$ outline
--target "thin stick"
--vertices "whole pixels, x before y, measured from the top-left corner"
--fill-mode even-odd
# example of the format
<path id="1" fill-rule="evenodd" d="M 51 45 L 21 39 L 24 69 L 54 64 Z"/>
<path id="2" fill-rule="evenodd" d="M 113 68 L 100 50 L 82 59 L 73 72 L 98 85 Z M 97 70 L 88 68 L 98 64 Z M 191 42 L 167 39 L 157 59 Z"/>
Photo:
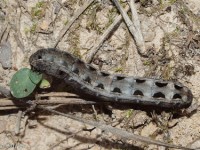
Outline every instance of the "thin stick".
<path id="1" fill-rule="evenodd" d="M 24 101 L 24 103 L 20 101 L 16 100 L 6 99 L 0 99 L 0 108 L 3 107 L 12 106 L 10 107 L 15 106 L 15 107 L 20 106 L 18 107 L 25 105 L 23 106 L 27 106 L 27 105 Z"/>
<path id="2" fill-rule="evenodd" d="M 117 8 L 121 14 L 130 32 L 134 38 L 136 45 L 138 49 L 138 53 L 144 56 L 146 56 L 146 49 L 144 43 L 143 37 L 140 30 L 140 25 L 138 28 L 137 24 L 139 23 L 134 24 L 130 19 L 127 14 L 119 3 L 118 0 L 113 0 L 113 1 L 115 4 Z M 135 8 L 132 7 L 132 11 L 133 15 L 136 15 L 137 13 L 135 9 Z M 139 17 L 134 17 L 134 20 L 138 18 Z"/>
<path id="3" fill-rule="evenodd" d="M 74 94 L 66 92 L 51 92 L 49 93 L 43 94 L 39 94 L 36 96 L 41 97 L 79 97 L 75 94 Z"/>
<path id="4" fill-rule="evenodd" d="M 19 12 L 17 12 L 16 18 L 17 16 L 16 22 L 16 26 L 12 28 L 17 32 L 14 34 L 14 37 L 18 45 L 24 54 L 25 50 L 25 49 L 22 38 L 21 39 L 22 35 L 20 31 L 20 23 L 21 19 L 20 21 L 21 17 L 21 8 Z"/>
<path id="5" fill-rule="evenodd" d="M 20 128 L 22 115 L 22 111 L 19 111 L 17 115 L 17 120 L 16 124 L 15 135 L 18 135 L 20 132 Z"/>
<path id="6" fill-rule="evenodd" d="M 8 22 L 4 23 L 3 27 L 1 28 L 3 28 L 0 33 L 0 44 L 3 38 L 4 34 L 6 31 L 8 27 L 8 23 L 6 23 Z M 2 43 L 3 43 L 3 42 L 2 41 Z"/>
<path id="7" fill-rule="evenodd" d="M 37 100 L 36 103 L 40 105 L 56 104 L 96 104 L 96 102 L 92 101 L 86 101 L 82 99 L 78 98 L 64 98 L 60 99 L 59 100 L 57 99 L 43 100 Z"/>
<path id="8" fill-rule="evenodd" d="M 56 98 L 48 100 L 47 99 L 41 100 L 34 100 L 30 101 L 33 102 L 39 105 L 52 105 L 50 104 L 54 105 L 59 104 L 71 105 L 75 105 L 86 104 L 84 105 L 91 104 L 99 104 L 100 102 L 96 103 L 98 102 L 91 101 L 87 101 L 80 98 L 66 98 L 62 97 L 64 98 L 56 99 Z M 0 99 L 0 110 L 14 109 L 18 109 L 26 107 L 31 104 L 27 103 L 26 101 L 22 102 L 24 101 L 13 100 L 15 101 L 8 99 Z"/>
<path id="9" fill-rule="evenodd" d="M 147 137 L 145 137 L 128 132 L 121 129 L 115 128 L 109 125 L 106 125 L 99 122 L 86 120 L 72 115 L 66 114 L 50 109 L 47 108 L 42 106 L 36 106 L 39 108 L 56 114 L 64 116 L 69 118 L 80 122 L 83 123 L 96 127 L 103 130 L 107 132 L 109 132 L 121 138 L 123 138 L 129 140 L 134 140 L 144 142 L 150 144 L 159 145 L 157 146 L 162 146 L 170 148 L 184 149 L 187 150 L 193 150 L 195 149 L 179 146 L 174 145 L 165 143 L 160 141 L 153 140 Z"/>
<path id="10" fill-rule="evenodd" d="M 132 17 L 132 21 L 134 24 L 137 30 L 137 27 L 139 29 L 138 32 L 139 30 L 141 34 L 140 27 L 140 23 L 136 8 L 135 3 L 134 1 L 130 0 L 129 5 L 131 9 Z"/>
<path id="11" fill-rule="evenodd" d="M 67 8 L 62 4 L 63 3 L 58 0 L 55 0 L 58 2 L 62 9 L 64 9 L 66 12 Z"/>
<path id="12" fill-rule="evenodd" d="M 84 130 L 80 130 L 76 132 L 71 134 L 71 135 L 68 136 L 64 139 L 60 141 L 54 145 L 49 148 L 48 150 L 52 150 L 56 148 L 55 147 L 59 146 L 59 145 L 65 141 L 66 141 L 70 138 L 74 137 L 75 136 L 79 133 L 83 131 Z"/>
<path id="13" fill-rule="evenodd" d="M 10 24 L 6 21 L 4 24 L 4 28 L 3 28 L 1 33 L 0 34 L 0 44 L 6 41 L 7 41 L 9 33 L 11 28 Z"/>
<path id="14" fill-rule="evenodd" d="M 95 0 L 90 0 L 90 1 L 84 4 L 76 13 L 66 26 L 60 31 L 59 36 L 57 39 L 58 39 L 54 45 L 53 47 L 56 48 L 58 44 L 61 40 L 72 25 L 78 17 L 82 14 L 83 14 L 83 13 L 94 1 Z"/>
<path id="15" fill-rule="evenodd" d="M 22 108 L 25 108 L 27 106 L 19 106 L 21 107 L 13 106 L 9 106 L 1 107 L 0 105 L 0 111 L 13 110 L 18 110 Z"/>
<path id="16" fill-rule="evenodd" d="M 23 117 L 23 122 L 21 122 L 21 129 L 20 136 L 23 137 L 24 137 L 26 131 L 26 127 L 29 117 L 28 115 L 24 116 Z M 23 114 L 22 113 L 22 115 L 23 115 Z"/>
<path id="17" fill-rule="evenodd" d="M 20 37 L 19 35 L 18 37 L 19 33 L 19 32 L 16 31 L 17 33 L 18 34 L 14 33 L 15 42 L 16 41 L 20 49 L 24 54 L 25 50 L 25 49 L 22 41 Z M 15 29 L 14 30 L 15 32 Z"/>
<path id="18" fill-rule="evenodd" d="M 86 58 L 86 62 L 89 63 L 91 63 L 95 55 L 98 51 L 106 39 L 108 39 L 108 38 L 114 30 L 115 29 L 119 26 L 122 21 L 123 20 L 121 15 L 119 15 L 114 21 L 107 29 L 99 39 L 100 40 L 97 40 L 98 43 L 92 48 Z M 127 7 L 125 10 L 127 12 L 131 9 Z"/>

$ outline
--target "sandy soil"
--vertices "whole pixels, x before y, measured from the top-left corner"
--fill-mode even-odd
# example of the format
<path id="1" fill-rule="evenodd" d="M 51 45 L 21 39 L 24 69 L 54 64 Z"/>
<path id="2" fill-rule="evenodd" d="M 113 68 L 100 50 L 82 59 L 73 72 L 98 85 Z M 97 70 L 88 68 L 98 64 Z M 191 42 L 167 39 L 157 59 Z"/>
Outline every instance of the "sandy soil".
<path id="1" fill-rule="evenodd" d="M 162 78 L 168 80 L 178 80 L 190 88 L 194 96 L 193 102 L 190 109 L 170 112 L 166 112 L 162 111 L 157 113 L 152 110 L 148 111 L 142 108 L 121 110 L 107 106 L 84 106 L 86 105 L 60 107 L 59 110 L 65 113 L 69 113 L 87 119 L 99 121 L 128 131 L 133 133 L 154 139 L 164 141 L 168 143 L 196 148 L 200 147 L 200 113 L 198 105 L 200 104 L 200 25 L 200 1 L 194 0 L 168 0 L 164 1 L 152 0 L 137 0 L 136 4 L 146 48 L 150 53 L 147 58 L 141 57 L 138 53 L 133 39 L 124 22 L 120 25 L 104 43 L 94 58 L 103 61 L 101 69 L 114 73 L 121 73 L 134 76 Z M 40 48 L 49 48 L 53 46 L 57 40 L 61 30 L 67 24 L 77 11 L 85 2 L 82 0 L 78 1 L 62 0 L 43 1 L 25 0 L 2 0 L 0 3 L 0 64 L 0 85 L 8 87 L 11 78 L 14 73 L 21 68 L 29 67 L 28 59 L 32 53 L 36 52 Z M 17 111 L 1 111 L 0 120 L 0 149 L 15 149 L 25 150 L 29 149 L 33 150 L 40 149 L 93 149 L 139 149 L 151 150 L 158 149 L 160 150 L 165 148 L 147 144 L 136 141 L 127 141 L 116 137 L 99 129 L 95 129 L 90 132 L 82 130 L 85 128 L 91 129 L 93 127 L 72 120 L 65 117 L 48 113 L 41 111 L 36 111 L 30 115 L 29 119 L 23 118 L 21 124 L 20 135 L 15 135 L 17 115 Z M 63 38 L 62 38 L 57 47 L 62 50 L 67 51 L 85 60 L 88 53 L 108 27 L 119 14 L 113 3 L 107 0 L 103 0 L 93 4 L 77 19 Z M 127 5 L 126 1 L 121 1 L 123 6 Z M 98 68 L 99 64 L 91 63 Z"/>

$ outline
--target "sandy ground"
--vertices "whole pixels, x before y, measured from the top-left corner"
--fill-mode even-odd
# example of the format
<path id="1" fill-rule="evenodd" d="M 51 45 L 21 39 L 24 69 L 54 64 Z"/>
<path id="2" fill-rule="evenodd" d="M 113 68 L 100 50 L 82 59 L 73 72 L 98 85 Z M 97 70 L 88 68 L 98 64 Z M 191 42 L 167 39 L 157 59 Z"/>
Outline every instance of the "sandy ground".
<path id="1" fill-rule="evenodd" d="M 164 1 L 150 0 L 144 1 L 138 0 L 136 4 L 146 48 L 150 53 L 147 58 L 141 57 L 138 53 L 134 41 L 125 24 L 121 23 L 120 25 L 104 43 L 94 58 L 102 60 L 103 64 L 101 69 L 114 73 L 122 73 L 128 75 L 162 78 L 168 80 L 178 80 L 190 88 L 194 96 L 193 103 L 189 110 L 183 110 L 179 111 L 154 113 L 154 110 L 148 111 L 142 108 L 121 110 L 107 106 L 82 106 L 70 106 L 58 108 L 63 112 L 72 114 L 87 119 L 99 121 L 128 131 L 133 133 L 154 139 L 164 141 L 168 143 L 196 148 L 200 147 L 200 113 L 198 105 L 200 104 L 200 26 L 200 1 L 196 0 L 168 0 Z M 61 30 L 67 24 L 77 11 L 85 3 L 84 1 L 66 0 L 39 1 L 29 0 L 25 1 L 21 0 L 2 0 L 0 3 L 0 39 L 1 44 L 0 51 L 0 82 L 1 86 L 9 86 L 10 79 L 15 72 L 21 68 L 29 67 L 28 59 L 32 53 L 36 52 L 40 48 L 49 48 L 53 46 L 57 40 Z M 17 112 L 1 111 L 0 120 L 0 150 L 5 149 L 9 150 L 17 148 L 21 150 L 56 149 L 82 149 L 139 149 L 152 150 L 157 149 L 162 150 L 166 148 L 146 144 L 136 141 L 127 141 L 105 132 L 99 129 L 95 129 L 91 131 L 83 131 L 83 128 L 91 129 L 93 127 L 72 120 L 65 117 L 40 111 L 31 114 L 29 119 L 23 118 L 21 124 L 20 135 L 15 135 L 17 115 Z M 102 0 L 90 6 L 74 23 L 67 33 L 61 40 L 57 47 L 63 51 L 67 51 L 85 60 L 88 53 L 108 27 L 119 14 L 113 3 L 107 0 Z M 121 1 L 123 6 L 127 5 L 126 1 Z M 108 114 L 105 110 L 109 110 L 113 113 Z M 93 63 L 92 64 L 98 68 L 99 66 Z"/>

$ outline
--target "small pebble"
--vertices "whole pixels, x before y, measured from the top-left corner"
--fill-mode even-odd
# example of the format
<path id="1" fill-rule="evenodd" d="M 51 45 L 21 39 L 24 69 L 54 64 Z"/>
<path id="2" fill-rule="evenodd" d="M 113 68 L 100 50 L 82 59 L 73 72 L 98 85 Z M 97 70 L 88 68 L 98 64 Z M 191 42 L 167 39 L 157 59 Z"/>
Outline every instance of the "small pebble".
<path id="1" fill-rule="evenodd" d="M 11 46 L 10 42 L 7 42 L 0 45 L 0 62 L 3 68 L 6 69 L 10 69 L 12 66 L 12 53 Z"/>

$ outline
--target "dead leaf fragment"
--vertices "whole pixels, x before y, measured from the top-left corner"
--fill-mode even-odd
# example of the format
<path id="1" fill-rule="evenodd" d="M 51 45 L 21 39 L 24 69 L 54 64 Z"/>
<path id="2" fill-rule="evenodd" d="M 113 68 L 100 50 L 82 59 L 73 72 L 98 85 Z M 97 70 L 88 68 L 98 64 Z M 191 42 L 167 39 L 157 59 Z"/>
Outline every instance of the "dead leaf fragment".
<path id="1" fill-rule="evenodd" d="M 40 29 L 47 31 L 49 27 L 49 23 L 45 20 L 40 24 Z"/>

